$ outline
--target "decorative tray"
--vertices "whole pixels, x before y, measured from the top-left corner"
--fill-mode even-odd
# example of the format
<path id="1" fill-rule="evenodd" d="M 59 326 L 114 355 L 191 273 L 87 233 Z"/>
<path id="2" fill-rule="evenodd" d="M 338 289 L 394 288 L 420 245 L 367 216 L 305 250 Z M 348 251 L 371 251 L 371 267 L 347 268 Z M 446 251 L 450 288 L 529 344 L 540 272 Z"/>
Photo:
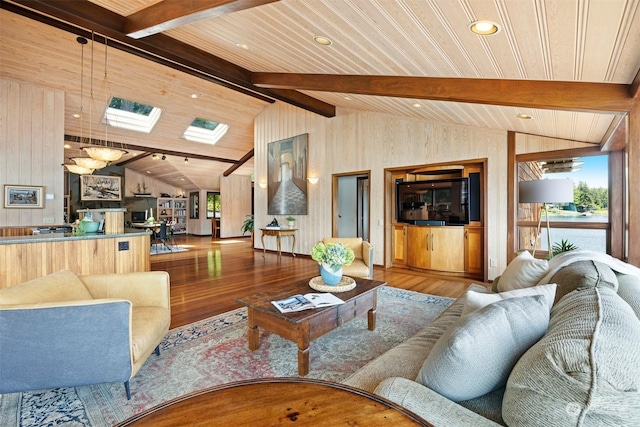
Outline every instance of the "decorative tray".
<path id="1" fill-rule="evenodd" d="M 316 276 L 310 280 L 309 285 L 312 289 L 323 292 L 331 292 L 331 293 L 348 291 L 356 287 L 356 283 L 354 279 L 346 276 L 343 276 L 340 281 L 337 285 L 328 285 L 324 283 L 321 276 Z"/>

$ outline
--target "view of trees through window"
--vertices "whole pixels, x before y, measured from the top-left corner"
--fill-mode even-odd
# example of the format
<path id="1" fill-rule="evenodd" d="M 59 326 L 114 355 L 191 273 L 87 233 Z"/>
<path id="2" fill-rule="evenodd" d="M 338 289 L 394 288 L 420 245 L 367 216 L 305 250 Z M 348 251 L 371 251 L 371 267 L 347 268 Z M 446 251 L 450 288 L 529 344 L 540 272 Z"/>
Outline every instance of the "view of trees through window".
<path id="1" fill-rule="evenodd" d="M 220 218 L 220 211 L 221 203 L 220 194 L 215 192 L 207 192 L 207 218 Z"/>
<path id="2" fill-rule="evenodd" d="M 109 106 L 111 108 L 147 116 L 150 114 L 153 109 L 153 107 L 149 105 L 142 104 L 134 101 L 131 101 L 115 97 L 112 97 Z"/>
<path id="3" fill-rule="evenodd" d="M 527 179 L 571 179 L 574 187 L 573 203 L 549 204 L 549 222 L 567 222 L 567 227 L 553 227 L 551 233 L 552 246 L 559 245 L 563 240 L 579 249 L 588 249 L 606 253 L 607 230 L 609 225 L 609 171 L 607 155 L 571 159 L 572 164 L 567 167 L 560 166 L 560 161 L 530 162 L 526 165 L 522 164 L 520 168 L 528 172 L 538 168 L 541 173 L 538 177 L 533 172 Z M 546 232 L 542 232 L 539 236 L 535 236 L 535 228 L 525 223 L 539 220 L 539 204 L 519 204 L 519 217 L 520 249 L 531 249 L 535 245 L 538 249 L 545 250 L 548 246 Z M 519 180 L 524 180 L 522 174 Z"/>

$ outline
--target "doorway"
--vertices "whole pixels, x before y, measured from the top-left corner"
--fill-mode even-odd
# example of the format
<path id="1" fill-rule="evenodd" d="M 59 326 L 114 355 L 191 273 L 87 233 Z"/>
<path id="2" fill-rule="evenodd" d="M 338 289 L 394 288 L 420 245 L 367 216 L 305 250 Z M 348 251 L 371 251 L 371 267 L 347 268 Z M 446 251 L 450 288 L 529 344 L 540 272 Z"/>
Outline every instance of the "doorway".
<path id="1" fill-rule="evenodd" d="M 334 237 L 361 237 L 364 241 L 369 241 L 370 231 L 370 198 L 369 171 L 364 172 L 356 172 L 348 174 L 334 175 L 333 180 L 333 199 L 334 203 L 333 216 L 333 228 L 332 232 Z"/>

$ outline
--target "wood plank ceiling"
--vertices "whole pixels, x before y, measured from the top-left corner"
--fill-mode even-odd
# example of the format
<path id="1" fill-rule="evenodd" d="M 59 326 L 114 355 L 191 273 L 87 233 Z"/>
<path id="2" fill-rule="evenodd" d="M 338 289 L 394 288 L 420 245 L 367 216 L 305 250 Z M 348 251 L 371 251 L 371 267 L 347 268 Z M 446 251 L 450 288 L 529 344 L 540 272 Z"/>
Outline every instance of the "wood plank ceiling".
<path id="1" fill-rule="evenodd" d="M 219 175 L 237 163 L 235 173 L 252 174 L 252 159 L 239 166 L 239 160 L 252 157 L 254 116 L 276 99 L 331 117 L 336 109 L 370 111 L 399 116 L 512 131 L 601 144 L 637 99 L 640 62 L 640 2 L 633 0 L 549 1 L 449 0 L 228 0 L 183 2 L 179 0 L 104 0 L 53 2 L 30 0 L 4 0 L 2 7 L 20 14 L 2 11 L 2 62 L 0 72 L 5 77 L 60 88 L 67 92 L 67 118 L 80 108 L 80 46 L 73 35 L 94 29 L 97 43 L 85 46 L 84 76 L 87 80 L 93 64 L 93 103 L 92 125 L 82 120 L 66 119 L 66 134 L 100 137 L 139 148 L 134 153 L 171 151 L 166 162 L 152 161 L 149 155 L 126 166 L 185 189 L 217 189 Z M 141 135 L 110 129 L 106 131 L 99 121 L 109 95 L 146 102 L 164 109 L 160 122 L 149 135 Z M 230 124 L 230 131 L 214 146 L 186 142 L 179 137 L 195 116 Z M 470 23 L 483 18 L 500 24 L 499 33 L 480 37 L 469 30 Z M 18 16 L 32 12 L 57 25 L 62 30 Z M 107 48 L 108 77 L 104 79 L 105 61 L 103 35 L 114 48 Z M 324 36 L 333 42 L 327 47 L 313 41 L 314 36 Z M 183 161 L 188 154 L 214 158 Z M 529 120 L 518 119 L 518 113 L 533 117 Z M 145 51 L 146 59 L 132 53 Z"/>

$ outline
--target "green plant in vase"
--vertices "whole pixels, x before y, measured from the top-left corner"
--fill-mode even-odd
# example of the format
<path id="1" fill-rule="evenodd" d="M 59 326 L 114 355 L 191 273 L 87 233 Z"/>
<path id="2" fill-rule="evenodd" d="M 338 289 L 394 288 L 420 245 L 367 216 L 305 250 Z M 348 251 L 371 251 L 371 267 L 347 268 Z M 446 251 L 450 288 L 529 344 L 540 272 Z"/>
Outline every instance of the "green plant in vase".
<path id="1" fill-rule="evenodd" d="M 342 277 L 342 266 L 351 264 L 355 257 L 353 250 L 340 242 L 326 244 L 319 242 L 312 248 L 311 257 L 320 265 L 321 275 L 324 282 L 329 285 L 337 285 L 340 281 Z"/>
<path id="2" fill-rule="evenodd" d="M 251 215 L 247 215 L 247 217 L 244 221 L 241 227 L 241 232 L 242 230 L 243 235 L 247 232 L 248 232 L 253 235 L 254 229 L 254 216 L 252 213 Z"/>

